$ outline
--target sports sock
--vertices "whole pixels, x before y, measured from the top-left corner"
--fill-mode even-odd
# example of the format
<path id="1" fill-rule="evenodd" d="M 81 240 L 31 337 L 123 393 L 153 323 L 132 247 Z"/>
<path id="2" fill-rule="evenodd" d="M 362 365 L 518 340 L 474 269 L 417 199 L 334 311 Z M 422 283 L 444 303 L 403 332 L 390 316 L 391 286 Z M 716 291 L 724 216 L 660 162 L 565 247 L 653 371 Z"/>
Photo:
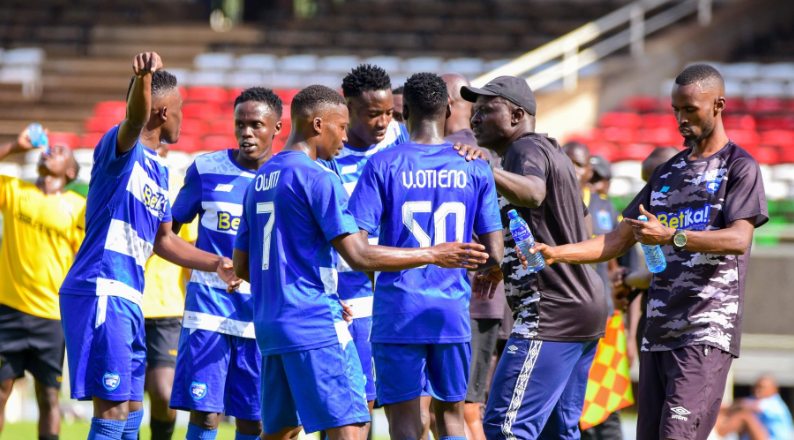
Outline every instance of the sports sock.
<path id="1" fill-rule="evenodd" d="M 446 436 L 448 437 L 442 437 L 441 440 L 466 440 L 466 437 L 450 436 Z"/>
<path id="2" fill-rule="evenodd" d="M 260 435 L 248 435 L 242 434 L 238 431 L 235 431 L 235 440 L 258 440 L 260 439 Z"/>
<path id="3" fill-rule="evenodd" d="M 124 421 L 109 420 L 96 418 L 92 418 L 91 425 L 87 440 L 121 440 L 126 422 Z"/>
<path id="4" fill-rule="evenodd" d="M 217 435 L 218 430 L 207 430 L 199 427 L 193 424 L 188 424 L 187 434 L 184 440 L 214 440 Z"/>
<path id="5" fill-rule="evenodd" d="M 162 421 L 152 418 L 150 422 L 151 434 L 151 440 L 171 440 L 175 429 L 176 420 L 166 421 Z"/>
<path id="6" fill-rule="evenodd" d="M 130 412 L 127 419 L 121 438 L 123 440 L 138 440 L 138 432 L 140 428 L 142 421 L 144 412 L 142 408 L 141 410 Z"/>
<path id="7" fill-rule="evenodd" d="M 38 437 L 38 440 L 59 440 L 59 435 L 57 434 L 49 434 L 41 435 L 41 433 Z"/>

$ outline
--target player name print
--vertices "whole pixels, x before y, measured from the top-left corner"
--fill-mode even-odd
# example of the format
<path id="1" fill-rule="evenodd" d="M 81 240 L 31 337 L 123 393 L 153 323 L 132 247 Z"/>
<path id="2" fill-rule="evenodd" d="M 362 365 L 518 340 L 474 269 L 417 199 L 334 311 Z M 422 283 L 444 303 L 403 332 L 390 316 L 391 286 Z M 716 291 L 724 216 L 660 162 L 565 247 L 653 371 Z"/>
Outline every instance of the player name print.
<path id="1" fill-rule="evenodd" d="M 455 170 L 412 170 L 402 172 L 402 183 L 404 187 L 409 188 L 466 188 L 468 176 L 465 171 Z"/>
<path id="2" fill-rule="evenodd" d="M 270 173 L 269 175 L 263 174 L 256 176 L 255 185 L 256 191 L 266 191 L 271 189 L 275 187 L 278 181 L 280 174 L 280 170 Z"/>

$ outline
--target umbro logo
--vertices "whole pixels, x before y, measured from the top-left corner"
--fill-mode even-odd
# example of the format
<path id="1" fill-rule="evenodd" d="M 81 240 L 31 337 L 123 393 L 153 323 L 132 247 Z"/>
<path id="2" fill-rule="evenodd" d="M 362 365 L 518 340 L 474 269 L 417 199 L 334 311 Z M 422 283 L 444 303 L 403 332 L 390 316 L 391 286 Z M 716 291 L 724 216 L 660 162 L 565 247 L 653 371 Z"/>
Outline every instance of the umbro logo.
<path id="1" fill-rule="evenodd" d="M 511 345 L 507 347 L 507 350 L 508 354 L 515 354 L 518 349 L 518 347 L 514 345 Z"/>
<path id="2" fill-rule="evenodd" d="M 675 414 L 671 416 L 671 418 L 686 421 L 689 419 L 685 416 L 687 416 L 691 414 L 691 412 L 685 408 L 681 406 L 680 406 L 669 409 Z"/>

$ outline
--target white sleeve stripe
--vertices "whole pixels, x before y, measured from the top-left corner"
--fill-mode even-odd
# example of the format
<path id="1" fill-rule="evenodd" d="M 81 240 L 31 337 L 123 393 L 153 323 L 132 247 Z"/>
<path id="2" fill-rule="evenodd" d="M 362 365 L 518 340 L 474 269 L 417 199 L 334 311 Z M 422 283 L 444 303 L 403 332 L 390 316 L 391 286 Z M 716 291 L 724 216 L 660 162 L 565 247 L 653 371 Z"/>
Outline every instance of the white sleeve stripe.
<path id="1" fill-rule="evenodd" d="M 139 237 L 137 233 L 130 224 L 120 220 L 112 219 L 109 226 L 104 248 L 133 258 L 138 266 L 145 267 L 146 263 L 153 251 L 153 245 Z"/>
<path id="2" fill-rule="evenodd" d="M 213 273 L 195 270 L 193 270 L 191 276 L 190 282 L 218 289 L 225 290 L 228 286 L 226 282 L 223 281 L 217 273 Z M 235 293 L 236 294 L 251 294 L 250 284 L 244 281 L 243 282 Z"/>

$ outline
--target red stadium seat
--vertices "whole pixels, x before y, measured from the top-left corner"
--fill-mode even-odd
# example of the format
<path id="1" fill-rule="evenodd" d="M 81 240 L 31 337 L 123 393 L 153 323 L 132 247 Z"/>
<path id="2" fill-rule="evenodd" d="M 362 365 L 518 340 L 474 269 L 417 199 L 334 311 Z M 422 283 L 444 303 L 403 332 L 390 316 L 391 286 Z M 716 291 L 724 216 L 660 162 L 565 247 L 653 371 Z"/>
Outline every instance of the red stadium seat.
<path id="1" fill-rule="evenodd" d="M 593 128 L 570 135 L 567 138 L 567 142 L 579 142 L 588 145 L 593 142 L 600 141 L 602 138 L 600 129 Z"/>
<path id="2" fill-rule="evenodd" d="M 675 146 L 679 145 L 684 141 L 677 129 L 677 127 L 672 127 L 670 128 L 661 128 L 640 130 L 639 135 L 639 139 L 643 142 L 655 144 L 658 146 Z"/>
<path id="3" fill-rule="evenodd" d="M 299 89 L 274 89 L 274 91 L 282 100 L 284 104 L 289 104 L 297 93 L 301 90 Z"/>
<path id="4" fill-rule="evenodd" d="M 104 134 L 104 132 L 94 132 L 92 133 L 87 133 L 83 135 L 82 134 L 80 147 L 87 149 L 94 149 L 97 145 Z"/>
<path id="5" fill-rule="evenodd" d="M 603 114 L 599 120 L 599 126 L 604 127 L 638 128 L 642 123 L 642 117 L 634 113 L 618 112 L 608 112 Z"/>
<path id="6" fill-rule="evenodd" d="M 288 138 L 279 136 L 274 141 L 271 148 L 271 153 L 275 155 L 276 154 L 282 150 L 285 145 L 287 139 Z"/>
<path id="7" fill-rule="evenodd" d="M 244 89 L 245 88 L 239 87 L 235 88 L 232 88 L 227 90 L 227 101 L 233 103 L 234 101 L 240 94 Z"/>
<path id="8" fill-rule="evenodd" d="M 734 130 L 726 129 L 726 133 L 731 140 L 740 146 L 747 149 L 753 149 L 757 147 L 760 143 L 760 137 L 757 132 L 748 130 Z"/>
<path id="9" fill-rule="evenodd" d="M 672 114 L 668 113 L 657 113 L 653 114 L 647 114 L 642 116 L 642 122 L 641 126 L 644 128 L 667 128 L 676 129 L 678 125 L 676 119 Z"/>
<path id="10" fill-rule="evenodd" d="M 781 150 L 778 159 L 780 164 L 781 163 L 790 163 L 794 164 L 794 149 L 785 149 Z"/>
<path id="11" fill-rule="evenodd" d="M 617 159 L 619 155 L 619 150 L 617 146 L 612 142 L 600 141 L 596 141 L 587 144 L 592 155 L 599 155 L 603 157 L 607 160 L 611 162 Z"/>
<path id="12" fill-rule="evenodd" d="M 776 146 L 785 149 L 794 149 L 794 131 L 780 130 L 772 130 L 761 133 L 760 143 L 764 145 Z"/>
<path id="13" fill-rule="evenodd" d="M 237 144 L 236 140 L 233 136 L 225 135 L 210 135 L 204 137 L 202 141 L 202 146 L 201 150 L 210 151 L 218 151 L 226 149 L 237 148 Z"/>
<path id="14" fill-rule="evenodd" d="M 183 119 L 181 123 L 181 134 L 183 135 L 194 136 L 199 137 L 207 134 L 207 124 L 205 121 L 193 119 Z"/>
<path id="15" fill-rule="evenodd" d="M 757 98 L 747 102 L 747 108 L 750 113 L 765 114 L 770 114 L 781 113 L 787 111 L 788 106 L 785 100 L 776 98 Z"/>
<path id="16" fill-rule="evenodd" d="M 104 101 L 96 104 L 94 108 L 94 115 L 114 119 L 121 122 L 126 116 L 126 102 L 122 101 Z"/>
<path id="17" fill-rule="evenodd" d="M 56 145 L 65 145 L 70 149 L 74 149 L 80 147 L 80 137 L 76 134 L 72 133 L 60 132 L 50 132 L 48 135 L 49 141 L 49 145 L 53 146 Z"/>
<path id="18" fill-rule="evenodd" d="M 654 112 L 660 109 L 660 102 L 658 98 L 653 96 L 637 96 L 628 98 L 624 102 L 624 107 L 630 111 L 644 113 Z"/>
<path id="19" fill-rule="evenodd" d="M 190 87 L 188 91 L 189 100 L 195 102 L 199 101 L 202 102 L 224 102 L 228 100 L 228 93 L 226 89 L 221 87 L 202 86 Z"/>
<path id="20" fill-rule="evenodd" d="M 724 111 L 725 114 L 735 114 L 748 113 L 747 103 L 741 98 L 735 98 L 729 97 L 726 103 L 726 107 Z"/>
<path id="21" fill-rule="evenodd" d="M 235 125 L 233 120 L 229 119 L 224 119 L 209 123 L 209 125 L 206 133 L 209 135 L 234 135 Z"/>
<path id="22" fill-rule="evenodd" d="M 105 132 L 115 125 L 121 122 L 123 119 L 105 117 L 103 116 L 95 116 L 87 120 L 84 125 L 85 132 Z"/>
<path id="23" fill-rule="evenodd" d="M 642 143 L 637 143 L 625 146 L 620 150 L 619 155 L 619 160 L 628 160 L 641 161 L 648 157 L 655 148 L 655 146 L 650 144 Z"/>
<path id="24" fill-rule="evenodd" d="M 212 121 L 218 119 L 221 115 L 220 110 L 217 105 L 202 103 L 188 103 L 183 106 L 183 117 L 187 119 L 196 119 L 206 121 Z"/>
<path id="25" fill-rule="evenodd" d="M 734 114 L 732 115 L 727 115 L 723 116 L 723 124 L 726 129 L 747 130 L 756 130 L 756 121 L 754 117 L 750 115 L 744 114 Z"/>
<path id="26" fill-rule="evenodd" d="M 613 142 L 624 145 L 635 143 L 639 141 L 639 134 L 637 130 L 630 128 L 608 127 L 601 131 L 603 140 Z"/>
<path id="27" fill-rule="evenodd" d="M 179 141 L 176 143 L 169 146 L 169 149 L 176 151 L 179 151 L 187 153 L 193 153 L 198 151 L 202 148 L 202 143 L 196 137 L 190 136 L 180 135 Z"/>
<path id="28" fill-rule="evenodd" d="M 770 116 L 768 117 L 762 117 L 757 119 L 757 128 L 759 131 L 774 130 L 794 130 L 794 117 L 786 116 Z"/>
<path id="29" fill-rule="evenodd" d="M 777 149 L 773 147 L 763 146 L 758 148 L 752 154 L 758 163 L 768 165 L 773 165 L 778 163 L 779 158 L 779 154 Z"/>

